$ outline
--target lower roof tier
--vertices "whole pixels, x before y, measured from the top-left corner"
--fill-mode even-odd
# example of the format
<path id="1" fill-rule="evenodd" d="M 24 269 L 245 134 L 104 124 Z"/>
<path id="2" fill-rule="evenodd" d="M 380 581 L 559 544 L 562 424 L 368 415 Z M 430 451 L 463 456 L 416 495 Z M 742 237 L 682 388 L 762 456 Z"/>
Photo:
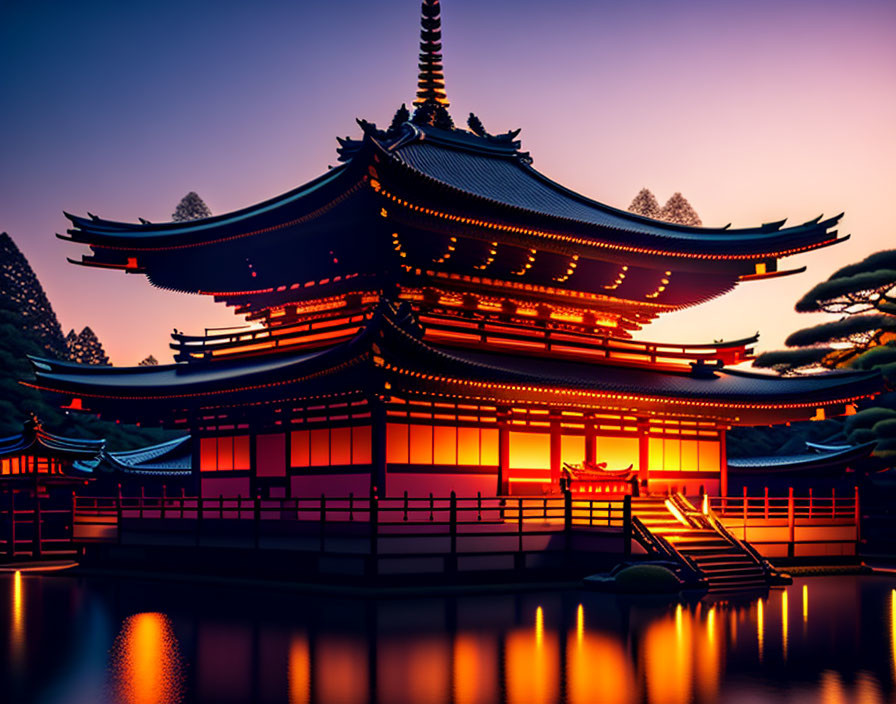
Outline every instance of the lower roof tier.
<path id="1" fill-rule="evenodd" d="M 64 407 L 101 413 L 104 417 L 126 421 L 173 424 L 174 419 L 192 417 L 208 408 L 240 409 L 249 417 L 267 417 L 272 409 L 313 399 L 360 395 L 372 399 L 387 396 L 548 408 L 621 412 L 641 417 L 702 418 L 730 425 L 767 424 L 842 413 L 847 405 L 875 395 L 883 386 L 877 372 L 835 372 L 813 376 L 785 378 L 696 364 L 690 372 L 675 372 L 515 354 L 442 347 L 424 339 L 424 334 L 408 306 L 383 303 L 354 337 L 314 351 L 276 353 L 239 359 L 199 361 L 187 364 L 124 368 L 83 365 L 33 358 L 35 388 L 62 394 Z"/>

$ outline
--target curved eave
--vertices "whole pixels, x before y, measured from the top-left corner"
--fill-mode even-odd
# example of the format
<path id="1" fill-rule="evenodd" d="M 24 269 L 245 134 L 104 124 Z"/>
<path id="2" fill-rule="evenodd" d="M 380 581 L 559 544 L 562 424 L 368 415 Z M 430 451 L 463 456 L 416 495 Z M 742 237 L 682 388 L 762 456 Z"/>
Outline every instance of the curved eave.
<path id="1" fill-rule="evenodd" d="M 813 470 L 837 468 L 845 468 L 849 463 L 867 458 L 873 452 L 876 442 L 871 442 L 832 451 L 793 456 L 777 456 L 729 459 L 727 463 L 730 471 L 747 474 L 754 473 L 779 473 L 804 472 Z"/>
<path id="2" fill-rule="evenodd" d="M 797 226 L 781 229 L 782 221 L 751 228 L 693 228 L 660 222 L 615 209 L 587 198 L 557 184 L 516 159 L 500 158 L 503 163 L 510 161 L 528 177 L 550 190 L 586 208 L 611 218 L 612 224 L 598 224 L 514 204 L 442 180 L 405 162 L 398 154 L 369 138 L 365 140 L 379 156 L 383 196 L 411 212 L 448 221 L 457 225 L 474 226 L 515 235 L 551 240 L 559 245 L 606 249 L 618 252 L 701 259 L 726 259 L 758 261 L 787 256 L 843 241 L 832 228 L 840 221 L 842 214 L 823 220 L 819 217 Z M 431 198 L 445 207 L 421 207 L 415 203 L 403 204 L 388 187 L 392 178 L 398 180 L 410 178 L 429 188 Z M 463 198 L 478 204 L 491 215 L 488 221 L 469 217 L 463 206 Z"/>
<path id="3" fill-rule="evenodd" d="M 97 456 L 103 449 L 105 445 L 105 440 L 69 438 L 51 434 L 39 429 L 34 435 L 25 433 L 0 439 L 0 457 L 10 457 L 22 455 L 37 455 L 43 457 L 51 457 L 69 461 L 91 459 Z"/>
<path id="4" fill-rule="evenodd" d="M 284 226 L 289 220 L 306 211 L 313 211 L 318 200 L 326 202 L 349 189 L 358 181 L 366 179 L 362 169 L 350 162 L 334 168 L 327 173 L 282 195 L 231 213 L 183 223 L 146 224 L 122 223 L 64 213 L 74 226 L 67 230 L 68 236 L 56 235 L 61 239 L 95 247 L 134 252 L 160 251 L 200 246 L 261 234 Z M 122 264 L 113 265 L 85 260 L 84 264 L 126 269 Z M 303 208 L 303 201 L 312 200 L 316 202 Z M 281 219 L 276 213 L 280 210 L 285 211 Z"/>

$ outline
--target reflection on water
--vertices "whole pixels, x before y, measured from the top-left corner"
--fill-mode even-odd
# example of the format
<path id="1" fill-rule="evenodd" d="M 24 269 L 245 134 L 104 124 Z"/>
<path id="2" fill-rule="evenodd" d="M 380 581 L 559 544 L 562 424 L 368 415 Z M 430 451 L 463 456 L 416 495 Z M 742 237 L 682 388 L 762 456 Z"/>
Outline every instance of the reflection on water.
<path id="1" fill-rule="evenodd" d="M 0 681 L 16 683 L 6 701 L 107 702 L 111 704 L 170 704 L 183 701 L 306 704 L 551 704 L 562 701 L 571 704 L 676 704 L 723 701 L 809 701 L 878 704 L 893 700 L 896 665 L 896 581 L 881 577 L 814 578 L 748 601 L 706 599 L 681 603 L 580 592 L 370 600 L 315 597 L 289 592 L 247 592 L 231 587 L 29 576 L 13 575 L 8 578 L 7 653 L 0 653 Z M 791 629 L 790 603 L 801 604 L 801 628 Z M 109 683 L 101 695 L 85 687 L 99 679 Z M 84 649 L 86 641 L 102 647 Z"/>
<path id="2" fill-rule="evenodd" d="M 126 617 L 113 647 L 112 658 L 112 673 L 118 700 L 127 704 L 175 704 L 183 699 L 182 670 L 177 642 L 168 619 L 163 613 L 145 612 Z"/>

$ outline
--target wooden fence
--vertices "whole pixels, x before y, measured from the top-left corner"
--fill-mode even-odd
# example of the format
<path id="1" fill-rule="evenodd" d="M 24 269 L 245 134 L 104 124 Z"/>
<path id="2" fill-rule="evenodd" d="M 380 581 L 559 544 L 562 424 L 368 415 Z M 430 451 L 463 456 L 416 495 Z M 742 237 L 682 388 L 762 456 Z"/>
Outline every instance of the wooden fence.
<path id="1" fill-rule="evenodd" d="M 808 496 L 796 497 L 791 487 L 786 497 L 769 496 L 767 487 L 760 496 L 748 496 L 746 488 L 741 496 L 713 497 L 708 499 L 709 506 L 728 529 L 741 539 L 755 546 L 766 557 L 805 558 L 818 557 L 855 556 L 861 537 L 861 520 L 858 487 L 848 494 L 837 496 L 835 491 L 825 495 L 815 494 L 810 488 Z"/>
<path id="2" fill-rule="evenodd" d="M 222 548 L 285 551 L 319 556 L 330 565 L 359 572 L 362 562 L 373 559 L 376 566 L 365 565 L 362 571 L 382 573 L 518 569 L 564 562 L 569 555 L 583 553 L 631 556 L 631 500 L 584 500 L 565 495 L 558 497 L 409 497 L 350 497 L 307 497 L 279 499 L 210 497 L 79 497 L 75 503 L 74 532 L 75 542 L 126 545 Z"/>

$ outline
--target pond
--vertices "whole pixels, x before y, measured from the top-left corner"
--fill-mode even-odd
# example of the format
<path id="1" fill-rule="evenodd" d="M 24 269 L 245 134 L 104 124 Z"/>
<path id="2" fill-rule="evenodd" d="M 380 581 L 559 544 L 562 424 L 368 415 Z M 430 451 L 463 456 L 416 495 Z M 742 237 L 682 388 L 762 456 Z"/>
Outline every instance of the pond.
<path id="1" fill-rule="evenodd" d="M 268 588 L 244 588 L 213 582 L 184 582 L 46 575 L 0 575 L 2 643 L 0 649 L 4 701 L 55 704 L 114 702 L 141 704 L 252 702 L 302 704 L 520 703 L 733 702 L 883 702 L 892 699 L 896 661 L 896 576 L 845 576 L 796 579 L 790 587 L 746 600 L 656 601 L 577 591 L 471 594 L 449 597 L 348 598 Z"/>

